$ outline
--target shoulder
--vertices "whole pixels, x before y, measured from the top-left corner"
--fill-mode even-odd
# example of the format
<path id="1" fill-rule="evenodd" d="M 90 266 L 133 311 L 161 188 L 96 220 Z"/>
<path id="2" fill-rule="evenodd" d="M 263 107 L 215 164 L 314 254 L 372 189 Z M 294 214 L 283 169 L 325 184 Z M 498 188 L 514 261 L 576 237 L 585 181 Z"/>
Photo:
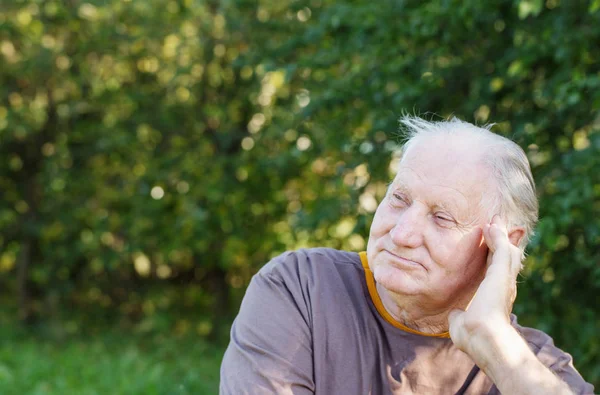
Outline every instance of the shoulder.
<path id="1" fill-rule="evenodd" d="M 261 268 L 257 275 L 270 277 L 293 276 L 308 276 L 332 270 L 338 270 L 340 266 L 362 268 L 359 255 L 354 252 L 343 251 L 322 247 L 317 248 L 301 249 L 293 251 L 288 251 L 274 258 Z"/>
<path id="2" fill-rule="evenodd" d="M 530 348 L 546 366 L 552 365 L 556 359 L 565 356 L 571 357 L 570 356 L 555 346 L 552 337 L 540 330 L 528 327 L 522 326 L 518 324 L 516 315 L 512 315 L 512 323 L 515 328 L 527 342 Z"/>
<path id="3" fill-rule="evenodd" d="M 326 248 L 312 248 L 286 252 L 270 260 L 253 278 L 246 292 L 242 305 L 249 316 L 255 317 L 260 310 L 269 317 L 277 311 L 278 317 L 296 317 L 298 322 L 305 323 L 306 327 L 313 328 L 313 316 L 326 317 L 325 311 L 336 305 L 337 298 L 343 298 L 342 290 L 347 289 L 360 290 L 359 280 L 361 267 L 359 254 Z"/>
<path id="4" fill-rule="evenodd" d="M 584 380 L 574 366 L 572 356 L 555 345 L 552 337 L 540 330 L 522 326 L 517 323 L 516 316 L 512 315 L 512 324 L 526 341 L 533 352 L 542 363 L 567 383 L 577 394 L 586 394 L 593 393 L 593 386 Z"/>

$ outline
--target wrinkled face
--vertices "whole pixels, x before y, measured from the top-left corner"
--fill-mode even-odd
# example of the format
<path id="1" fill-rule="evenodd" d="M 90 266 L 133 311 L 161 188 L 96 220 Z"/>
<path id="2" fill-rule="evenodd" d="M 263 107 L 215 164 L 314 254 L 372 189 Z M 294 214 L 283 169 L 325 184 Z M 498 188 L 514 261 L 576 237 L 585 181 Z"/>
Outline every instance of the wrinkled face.
<path id="1" fill-rule="evenodd" d="M 475 147 L 469 145 L 469 141 L 443 136 L 434 136 L 418 142 L 403 157 L 399 170 L 386 196 L 378 207 L 371 227 L 367 250 L 368 260 L 376 281 L 393 294 L 419 296 L 433 309 L 443 309 L 453 306 L 464 306 L 470 299 L 484 276 L 487 250 L 481 231 L 489 217 L 480 206 L 482 194 L 489 189 L 489 173 L 480 163 L 479 156 L 474 154 Z"/>

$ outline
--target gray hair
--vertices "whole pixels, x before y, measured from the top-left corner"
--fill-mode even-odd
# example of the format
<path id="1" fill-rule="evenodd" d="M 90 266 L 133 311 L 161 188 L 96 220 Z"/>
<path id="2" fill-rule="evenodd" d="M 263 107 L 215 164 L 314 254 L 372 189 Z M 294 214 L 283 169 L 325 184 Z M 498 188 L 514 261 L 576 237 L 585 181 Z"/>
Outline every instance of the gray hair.
<path id="1" fill-rule="evenodd" d="M 538 217 L 538 203 L 535 186 L 528 159 L 524 151 L 514 142 L 490 131 L 493 124 L 479 127 L 454 117 L 449 120 L 439 121 L 428 121 L 418 117 L 408 115 L 401 118 L 400 122 L 404 127 L 406 134 L 406 139 L 402 147 L 402 156 L 418 141 L 429 135 L 438 134 L 444 134 L 448 135 L 469 133 L 475 142 L 482 143 L 483 151 L 482 156 L 483 164 L 489 169 L 495 180 L 496 193 L 483 195 L 480 204 L 490 214 L 490 221 L 493 214 L 498 214 L 507 222 L 508 226 L 523 226 L 525 234 L 519 246 L 523 252 L 534 232 Z"/>

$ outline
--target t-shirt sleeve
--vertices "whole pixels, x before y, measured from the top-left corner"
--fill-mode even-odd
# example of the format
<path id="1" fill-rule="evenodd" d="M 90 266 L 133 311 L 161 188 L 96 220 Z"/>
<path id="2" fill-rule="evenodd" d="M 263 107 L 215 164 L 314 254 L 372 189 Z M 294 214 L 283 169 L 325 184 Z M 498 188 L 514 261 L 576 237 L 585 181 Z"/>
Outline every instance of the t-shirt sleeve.
<path id="1" fill-rule="evenodd" d="M 544 344 L 538 353 L 538 358 L 543 362 L 548 361 L 548 367 L 571 388 L 574 393 L 584 395 L 594 394 L 594 388 L 592 384 L 587 383 L 575 368 L 573 362 L 571 355 L 562 351 L 553 345 L 552 339 L 548 343 Z"/>
<path id="2" fill-rule="evenodd" d="M 551 337 L 540 331 L 530 328 L 521 328 L 521 333 L 527 340 L 531 348 L 537 356 L 540 361 L 568 385 L 575 394 L 587 395 L 594 394 L 594 388 L 592 384 L 586 382 L 574 366 L 571 355 L 556 347 Z"/>
<path id="3" fill-rule="evenodd" d="M 225 353 L 221 367 L 220 395 L 257 394 L 292 394 L 297 395 L 314 394 L 312 341 L 309 297 L 306 282 L 303 284 L 295 253 L 287 253 L 273 260 L 254 276 L 247 290 L 238 315 L 232 326 L 230 343 Z"/>

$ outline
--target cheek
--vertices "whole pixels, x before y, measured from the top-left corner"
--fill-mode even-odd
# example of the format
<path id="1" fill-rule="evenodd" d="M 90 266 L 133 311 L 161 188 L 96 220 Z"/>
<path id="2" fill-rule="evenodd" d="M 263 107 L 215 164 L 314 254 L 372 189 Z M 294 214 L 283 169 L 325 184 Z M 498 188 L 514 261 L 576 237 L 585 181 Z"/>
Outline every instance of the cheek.
<path id="1" fill-rule="evenodd" d="M 388 233 L 393 227 L 394 223 L 392 214 L 390 209 L 387 204 L 384 200 L 378 207 L 372 222 L 370 230 L 370 238 L 377 238 L 382 236 Z"/>
<path id="2" fill-rule="evenodd" d="M 478 228 L 466 234 L 460 235 L 438 235 L 439 237 L 435 238 L 431 244 L 433 246 L 437 246 L 430 249 L 432 257 L 446 272 L 453 272 L 459 270 L 463 272 L 467 269 L 477 270 L 480 265 L 476 264 L 481 260 L 484 264 L 487 248 L 484 243 L 482 244 L 482 230 Z"/>
<path id="3" fill-rule="evenodd" d="M 385 200 L 380 203 L 377 209 L 371 225 L 367 242 L 367 257 L 372 270 L 375 266 L 377 250 L 380 249 L 377 247 L 394 226 L 393 217 L 390 209 Z"/>

